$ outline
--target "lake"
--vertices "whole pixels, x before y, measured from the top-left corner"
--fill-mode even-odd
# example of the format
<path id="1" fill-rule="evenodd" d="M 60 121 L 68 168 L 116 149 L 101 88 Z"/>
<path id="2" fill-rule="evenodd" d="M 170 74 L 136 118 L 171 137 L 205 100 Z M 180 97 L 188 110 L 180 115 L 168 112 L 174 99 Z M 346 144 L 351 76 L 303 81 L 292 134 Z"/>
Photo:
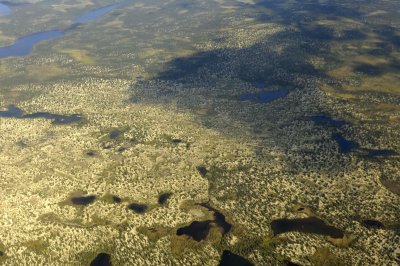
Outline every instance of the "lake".
<path id="1" fill-rule="evenodd" d="M 79 114 L 65 115 L 55 114 L 47 112 L 37 112 L 28 114 L 24 114 L 23 110 L 13 105 L 10 105 L 6 111 L 0 111 L 0 117 L 7 118 L 29 119 L 34 119 L 41 118 L 48 119 L 52 120 L 52 124 L 59 125 L 63 125 L 78 122 L 82 120 L 82 118 Z"/>
<path id="2" fill-rule="evenodd" d="M 34 46 L 45 41 L 56 39 L 64 36 L 66 32 L 59 30 L 50 30 L 41 32 L 33 33 L 18 39 L 12 44 L 8 46 L 0 47 L 0 58 L 3 58 L 15 56 L 25 56 L 29 54 L 32 50 Z M 68 29 L 73 29 L 77 25 L 90 22 L 96 20 L 110 11 L 122 5 L 118 3 L 104 6 L 90 11 L 81 16 L 77 19 L 74 22 Z M 0 14 L 7 15 L 11 13 L 11 11 L 5 4 L 0 4 Z"/>
<path id="3" fill-rule="evenodd" d="M 0 16 L 4 16 L 9 15 L 13 12 L 12 11 L 6 4 L 0 3 Z"/>
<path id="4" fill-rule="evenodd" d="M 240 100 L 245 101 L 252 101 L 260 103 L 268 103 L 283 97 L 287 96 L 288 92 L 287 90 L 283 89 L 279 90 L 254 93 L 243 94 L 240 96 Z"/>

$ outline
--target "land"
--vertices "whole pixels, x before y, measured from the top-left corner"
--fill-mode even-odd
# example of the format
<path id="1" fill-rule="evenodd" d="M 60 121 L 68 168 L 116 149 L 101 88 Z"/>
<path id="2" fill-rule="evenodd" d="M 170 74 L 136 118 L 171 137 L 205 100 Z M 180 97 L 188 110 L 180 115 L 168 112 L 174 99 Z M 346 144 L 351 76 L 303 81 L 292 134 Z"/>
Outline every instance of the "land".
<path id="1" fill-rule="evenodd" d="M 89 265 L 99 254 L 107 253 L 113 265 L 217 265 L 226 249 L 256 265 L 284 265 L 289 262 L 301 265 L 340 265 L 395 265 L 400 262 L 399 155 L 368 156 L 367 150 L 387 150 L 400 152 L 400 123 L 399 54 L 400 21 L 393 12 L 400 9 L 397 1 L 387 1 L 378 8 L 367 0 L 361 7 L 342 1 L 324 5 L 311 0 L 309 5 L 301 5 L 295 1 L 161 1 L 130 2 L 94 22 L 79 26 L 60 39 L 41 43 L 27 56 L 0 59 L 0 112 L 13 104 L 28 114 L 40 112 L 62 115 L 80 114 L 83 118 L 79 122 L 57 125 L 47 118 L 25 119 L 0 116 L 0 265 Z M 0 46 L 9 45 L 14 40 L 29 33 L 52 29 L 64 29 L 84 11 L 111 3 L 107 1 L 77 1 L 55 4 L 43 0 L 15 6 L 12 15 L 0 18 Z M 340 237 L 293 230 L 275 234 L 270 224 L 281 220 L 316 221 L 344 233 Z M 186 235 L 177 235 L 178 230 L 195 222 L 213 221 L 215 213 L 212 208 L 223 214 L 232 227 L 227 233 L 212 222 L 205 240 L 198 241 Z M 240 100 L 240 95 L 283 89 L 289 90 L 286 95 L 267 103 Z M 346 122 L 338 126 L 314 123 L 308 117 L 322 114 Z M 336 133 L 359 147 L 344 154 L 333 137 Z M 166 193 L 170 196 L 161 204 L 158 197 Z"/>

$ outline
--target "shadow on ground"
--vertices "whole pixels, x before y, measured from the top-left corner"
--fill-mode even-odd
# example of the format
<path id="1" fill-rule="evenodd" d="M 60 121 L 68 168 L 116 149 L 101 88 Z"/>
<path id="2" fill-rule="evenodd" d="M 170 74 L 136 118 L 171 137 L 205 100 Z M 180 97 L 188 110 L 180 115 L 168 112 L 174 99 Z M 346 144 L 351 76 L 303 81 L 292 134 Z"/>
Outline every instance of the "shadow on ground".
<path id="1" fill-rule="evenodd" d="M 217 43 L 227 41 L 223 34 L 214 38 L 215 49 L 203 52 L 187 57 L 176 58 L 165 65 L 165 70 L 150 80 L 144 80 L 132 85 L 132 102 L 155 104 L 174 104 L 183 111 L 197 114 L 200 109 L 205 109 L 207 113 L 197 116 L 202 125 L 228 134 L 239 135 L 246 132 L 259 140 L 260 147 L 268 146 L 282 151 L 288 158 L 287 165 L 292 172 L 307 171 L 324 171 L 328 173 L 346 172 L 351 166 L 348 159 L 344 159 L 335 141 L 330 138 L 335 134 L 344 134 L 351 139 L 354 133 L 350 123 L 340 127 L 322 126 L 309 121 L 308 116 L 323 113 L 336 117 L 338 113 L 332 113 L 332 107 L 326 104 L 325 95 L 318 89 L 322 83 L 340 88 L 340 81 L 325 74 L 331 67 L 342 63 L 338 57 L 331 52 L 331 43 L 335 41 L 357 40 L 362 41 L 368 37 L 362 30 L 355 29 L 338 31 L 335 27 L 317 24 L 316 20 L 325 20 L 342 21 L 348 19 L 361 20 L 365 14 L 357 9 L 358 5 L 354 4 L 352 8 L 347 3 L 318 3 L 321 1 L 306 1 L 301 4 L 286 4 L 281 1 L 259 1 L 254 5 L 241 4 L 241 8 L 252 10 L 256 15 L 257 21 L 279 23 L 285 29 L 258 41 L 250 46 L 242 48 L 225 48 Z M 247 93 L 255 93 L 282 89 L 289 91 L 287 96 L 268 103 L 260 103 L 256 101 L 241 101 L 240 96 Z M 355 67 L 360 71 L 372 75 L 382 75 L 382 68 L 359 64 Z M 262 157 L 263 152 L 261 148 L 255 151 Z M 322 58 L 326 65 L 315 63 Z M 387 37 L 397 41 L 388 34 L 383 34 Z M 267 13 L 267 9 L 272 10 L 272 14 Z"/>

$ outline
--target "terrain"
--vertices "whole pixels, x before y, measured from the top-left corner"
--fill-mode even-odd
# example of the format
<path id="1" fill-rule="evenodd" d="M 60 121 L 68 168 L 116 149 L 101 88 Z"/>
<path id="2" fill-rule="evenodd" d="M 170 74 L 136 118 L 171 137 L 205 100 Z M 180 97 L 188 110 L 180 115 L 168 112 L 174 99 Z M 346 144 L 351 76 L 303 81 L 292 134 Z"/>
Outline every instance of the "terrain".
<path id="1" fill-rule="evenodd" d="M 0 14 L 0 226 L 0 265 L 156 265 L 230 265 L 232 259 L 241 265 L 397 265 L 400 261 L 400 21 L 398 1 L 280 1 L 276 0 L 130 1 L 60 1 L 39 0 L 1 2 L 6 8 Z"/>

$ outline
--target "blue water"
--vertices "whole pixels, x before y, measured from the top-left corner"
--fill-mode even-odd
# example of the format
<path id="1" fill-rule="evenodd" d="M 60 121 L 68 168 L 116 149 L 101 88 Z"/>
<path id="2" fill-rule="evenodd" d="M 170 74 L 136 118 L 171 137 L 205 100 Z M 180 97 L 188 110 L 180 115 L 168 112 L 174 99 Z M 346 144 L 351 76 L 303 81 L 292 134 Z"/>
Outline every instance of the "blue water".
<path id="1" fill-rule="evenodd" d="M 265 83 L 263 82 L 255 82 L 254 85 L 256 88 L 262 89 L 266 87 Z"/>
<path id="2" fill-rule="evenodd" d="M 51 119 L 53 124 L 61 125 L 66 124 L 75 123 L 73 122 L 78 122 L 82 119 L 81 116 L 77 115 L 78 114 L 68 115 L 62 115 L 54 114 L 46 112 L 36 112 L 38 113 L 27 114 L 21 117 L 26 119 L 28 118 L 32 118 L 32 119 L 36 118 L 40 118 Z"/>
<path id="3" fill-rule="evenodd" d="M 339 151 L 342 153 L 348 153 L 354 150 L 359 148 L 359 144 L 355 142 L 345 139 L 342 135 L 338 134 L 334 134 L 332 137 L 332 139 L 336 141 L 339 146 Z"/>
<path id="4" fill-rule="evenodd" d="M 23 114 L 23 111 L 19 108 L 13 105 L 10 105 L 7 111 L 0 111 L 0 117 L 11 118 L 21 118 Z"/>
<path id="5" fill-rule="evenodd" d="M 86 13 L 78 18 L 74 21 L 74 24 L 81 24 L 93 21 L 107 13 L 113 9 L 114 9 L 121 5 L 120 3 L 115 3 L 117 4 L 112 4 L 104 6 L 94 10 L 92 10 Z"/>
<path id="6" fill-rule="evenodd" d="M 12 13 L 12 11 L 7 5 L 0 3 L 0 16 L 3 16 L 8 15 Z"/>
<path id="7" fill-rule="evenodd" d="M 336 120 L 326 115 L 315 115 L 309 117 L 310 120 L 318 124 L 324 124 L 332 126 L 339 127 L 347 124 L 349 123 L 343 120 Z"/>
<path id="8" fill-rule="evenodd" d="M 261 103 L 267 103 L 273 101 L 282 97 L 285 97 L 288 93 L 288 91 L 283 89 L 282 90 L 270 91 L 265 92 L 253 93 L 244 94 L 240 96 L 240 100 L 245 101 L 253 101 Z"/>
<path id="9" fill-rule="evenodd" d="M 31 34 L 23 37 L 15 41 L 12 45 L 8 46 L 0 47 L 0 58 L 4 58 L 14 56 L 24 56 L 30 53 L 35 45 L 40 43 L 46 40 L 50 40 L 58 38 L 64 36 L 64 32 L 57 30 L 49 30 L 51 31 L 40 32 Z M 83 15 L 77 19 L 75 21 L 71 28 L 80 24 L 90 22 L 96 19 L 105 14 L 111 10 L 121 5 L 121 3 L 117 3 L 101 7 L 97 9 L 88 12 Z M 8 14 L 5 12 L 12 12 L 5 4 L 0 4 L 0 14 Z"/>
<path id="10" fill-rule="evenodd" d="M 395 151 L 391 150 L 368 150 L 368 156 L 370 157 L 374 157 L 379 156 L 377 157 L 384 156 L 392 156 L 397 155 L 399 154 Z"/>
<path id="11" fill-rule="evenodd" d="M 352 150 L 356 150 L 362 154 L 364 154 L 371 158 L 375 157 L 396 156 L 400 154 L 393 150 L 382 149 L 384 150 L 377 150 L 360 148 L 360 145 L 356 142 L 345 139 L 342 135 L 338 134 L 334 134 L 333 136 L 332 134 L 332 139 L 336 141 L 339 147 L 339 151 L 342 153 L 348 153 L 354 151 Z"/>
<path id="12" fill-rule="evenodd" d="M 25 36 L 17 40 L 11 46 L 0 47 L 0 58 L 3 58 L 13 56 L 24 56 L 30 53 L 34 46 L 39 43 L 44 41 L 59 38 L 65 35 L 62 31 L 52 30 L 50 31 L 40 32 Z"/>
<path id="13" fill-rule="evenodd" d="M 14 105 L 10 105 L 6 111 L 0 111 L 0 119 L 1 117 L 8 118 L 29 119 L 40 118 L 51 119 L 53 124 L 61 125 L 66 124 L 68 124 L 81 121 L 82 117 L 81 116 L 76 114 L 68 115 L 64 115 L 54 114 L 46 112 L 39 112 L 35 113 L 27 114 L 24 115 L 22 110 Z"/>

